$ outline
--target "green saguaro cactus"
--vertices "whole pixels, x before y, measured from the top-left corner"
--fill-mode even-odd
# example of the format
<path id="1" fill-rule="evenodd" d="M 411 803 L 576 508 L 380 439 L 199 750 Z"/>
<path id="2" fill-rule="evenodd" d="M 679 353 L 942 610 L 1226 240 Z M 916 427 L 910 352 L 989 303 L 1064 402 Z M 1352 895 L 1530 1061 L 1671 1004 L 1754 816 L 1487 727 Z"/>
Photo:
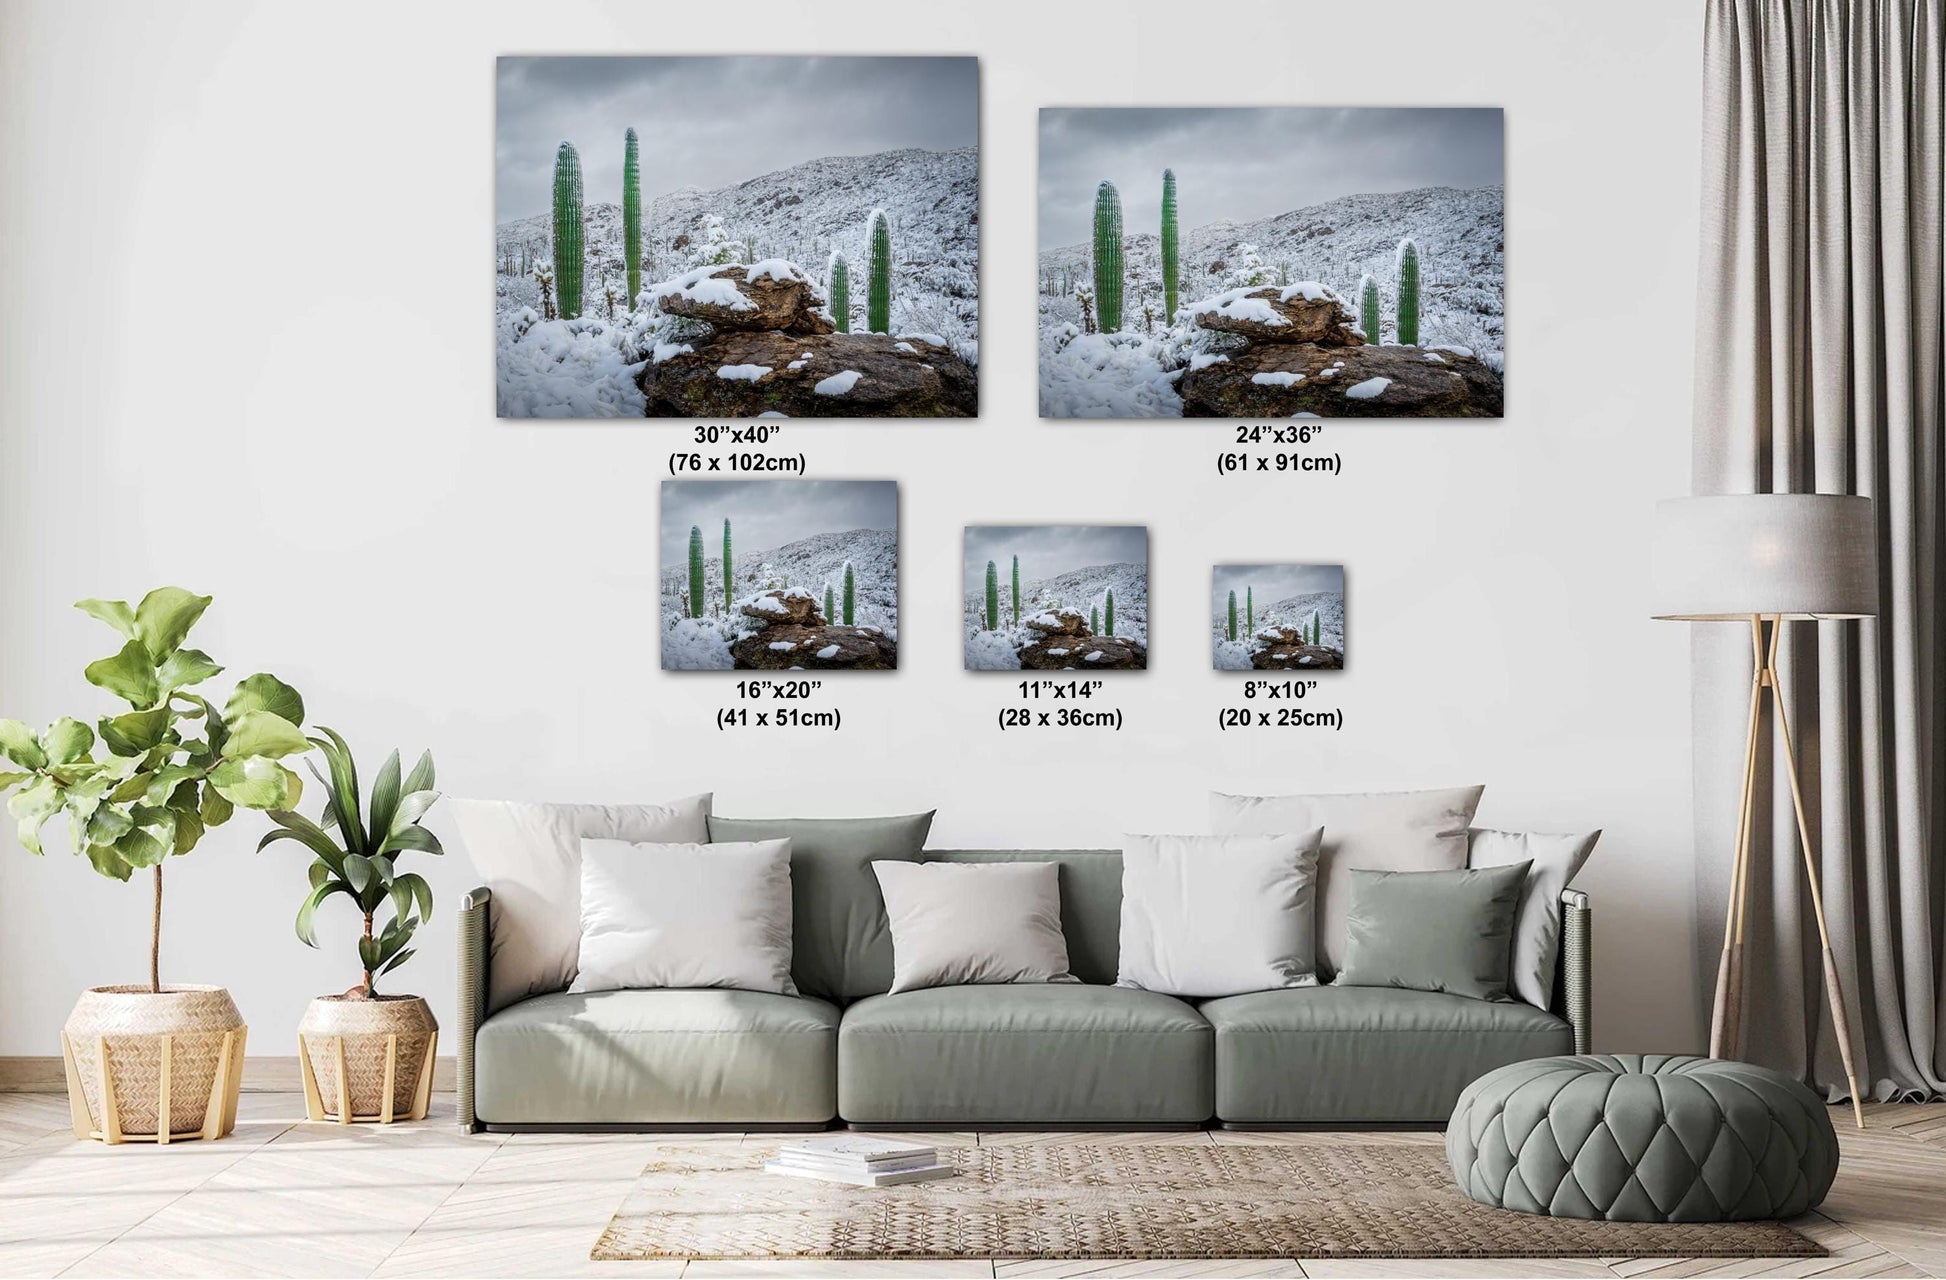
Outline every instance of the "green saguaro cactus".
<path id="1" fill-rule="evenodd" d="M 1161 213 L 1160 249 L 1162 262 L 1165 324 L 1173 324 L 1179 298 L 1179 253 L 1176 179 L 1172 169 L 1165 169 L 1163 176 L 1163 189 Z"/>
<path id="2" fill-rule="evenodd" d="M 625 131 L 625 150 L 623 180 L 624 252 L 628 293 L 627 304 L 632 309 L 641 289 L 642 244 L 641 203 L 638 134 L 632 126 Z"/>
<path id="3" fill-rule="evenodd" d="M 727 517 L 723 524 L 722 566 L 724 593 L 724 603 L 726 614 L 730 611 L 734 602 L 733 566 L 731 523 Z"/>
<path id="4" fill-rule="evenodd" d="M 1377 344 L 1381 341 L 1381 318 L 1379 288 L 1375 279 L 1368 273 L 1362 277 L 1360 285 L 1360 310 L 1361 328 L 1368 343 Z"/>
<path id="5" fill-rule="evenodd" d="M 1099 611 L 1098 606 L 1091 604 L 1090 619 L 1090 629 L 1091 633 L 1099 633 L 1100 627 Z"/>
<path id="6" fill-rule="evenodd" d="M 1014 555 L 1012 559 L 1011 590 L 1011 600 L 1012 624 L 1018 628 L 1020 620 L 1020 602 L 1021 592 L 1019 559 L 1018 555 Z"/>
<path id="7" fill-rule="evenodd" d="M 1418 345 L 1419 335 L 1421 267 L 1416 243 L 1409 237 L 1401 240 L 1397 252 L 1398 288 L 1396 328 L 1398 342 L 1404 345 Z"/>
<path id="8" fill-rule="evenodd" d="M 837 333 L 851 333 L 848 264 L 841 254 L 834 252 L 829 259 L 830 304 Z"/>
<path id="9" fill-rule="evenodd" d="M 869 226 L 870 256 L 868 290 L 868 331 L 876 333 L 889 333 L 891 306 L 891 248 L 889 218 L 884 209 L 874 209 L 871 215 Z"/>
<path id="10" fill-rule="evenodd" d="M 1121 327 L 1124 266 L 1122 236 L 1122 208 L 1118 190 L 1111 181 L 1104 180 L 1098 185 L 1094 216 L 1093 247 L 1093 268 L 1099 329 L 1103 334 L 1119 332 Z"/>
<path id="11" fill-rule="evenodd" d="M 828 623 L 834 620 L 834 601 L 833 588 L 827 583 L 825 588 L 824 605 L 824 619 Z"/>
<path id="12" fill-rule="evenodd" d="M 1237 600 L 1235 590 L 1231 589 L 1228 594 L 1227 617 L 1227 639 L 1234 643 L 1238 638 Z"/>
<path id="13" fill-rule="evenodd" d="M 1105 600 L 1103 610 L 1104 630 L 1103 634 L 1110 637 L 1114 637 L 1115 611 L 1112 589 L 1105 592 Z"/>
<path id="14" fill-rule="evenodd" d="M 692 526 L 689 547 L 689 595 L 690 617 L 701 617 L 704 609 L 705 583 L 703 549 L 703 537 L 700 526 Z"/>
<path id="15" fill-rule="evenodd" d="M 999 619 L 999 598 L 997 568 L 995 561 L 989 560 L 986 566 L 985 589 L 985 624 L 987 630 L 997 630 Z"/>
<path id="16" fill-rule="evenodd" d="M 850 626 L 854 625 L 855 609 L 855 582 L 853 566 L 848 560 L 843 569 L 842 619 L 843 625 Z"/>
<path id="17" fill-rule="evenodd" d="M 552 247 L 557 305 L 562 319 L 576 319 L 582 313 L 582 274 L 584 254 L 583 197 L 582 172 L 577 150 L 570 141 L 562 141 L 557 149 L 553 188 L 552 223 L 553 242 Z"/>

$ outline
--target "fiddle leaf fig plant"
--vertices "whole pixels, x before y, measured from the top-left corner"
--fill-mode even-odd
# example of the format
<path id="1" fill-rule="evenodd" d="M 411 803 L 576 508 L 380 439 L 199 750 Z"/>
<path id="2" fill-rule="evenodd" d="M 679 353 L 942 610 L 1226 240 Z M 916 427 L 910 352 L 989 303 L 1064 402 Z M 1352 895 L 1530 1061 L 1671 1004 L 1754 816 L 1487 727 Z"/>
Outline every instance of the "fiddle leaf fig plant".
<path id="1" fill-rule="evenodd" d="M 160 992 L 159 956 L 163 863 L 194 848 L 208 830 L 227 821 L 237 808 L 272 810 L 294 807 L 302 793 L 302 780 L 282 762 L 312 748 L 299 728 L 305 712 L 298 692 L 266 672 L 241 679 L 221 707 L 197 688 L 224 670 L 207 653 L 185 646 L 189 633 L 213 599 L 173 586 L 150 591 L 134 607 L 123 601 L 83 600 L 75 607 L 114 628 L 125 640 L 118 652 L 86 665 L 85 678 L 130 706 L 128 711 L 99 717 L 94 725 L 66 716 L 39 732 L 19 720 L 0 720 L 0 755 L 14 768 L 0 770 L 0 793 L 12 791 L 8 804 L 21 845 L 40 856 L 44 824 L 66 812 L 72 851 L 84 855 L 98 873 L 126 882 L 138 868 L 154 873 L 149 989 Z"/>
<path id="2" fill-rule="evenodd" d="M 322 904 L 336 894 L 352 898 L 363 918 L 363 932 L 357 943 L 363 981 L 344 994 L 354 997 L 375 996 L 377 978 L 399 967 L 415 953 L 410 944 L 414 932 L 432 914 L 433 900 L 430 884 L 417 873 L 397 870 L 397 856 L 410 850 L 439 856 L 444 851 L 437 837 L 419 822 L 438 800 L 433 759 L 427 751 L 402 779 L 400 753 L 392 750 L 373 783 L 368 805 L 362 805 L 355 761 L 345 740 L 334 730 L 320 726 L 321 736 L 309 740 L 327 760 L 329 779 L 311 765 L 327 796 L 321 819 L 315 822 L 289 809 L 270 813 L 278 828 L 259 841 L 259 851 L 279 841 L 296 841 L 314 854 L 309 870 L 310 889 L 296 916 L 296 935 L 307 945 L 316 948 L 315 915 Z M 381 913 L 388 913 L 381 928 L 377 927 Z"/>

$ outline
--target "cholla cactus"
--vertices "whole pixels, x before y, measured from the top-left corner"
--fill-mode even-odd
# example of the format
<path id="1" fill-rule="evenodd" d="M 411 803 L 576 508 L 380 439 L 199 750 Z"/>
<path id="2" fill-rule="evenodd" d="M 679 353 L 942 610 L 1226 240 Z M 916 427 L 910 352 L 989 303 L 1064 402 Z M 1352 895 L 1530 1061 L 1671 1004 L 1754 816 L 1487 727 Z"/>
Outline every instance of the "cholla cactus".
<path id="1" fill-rule="evenodd" d="M 1074 286 L 1074 295 L 1081 311 L 1084 333 L 1093 334 L 1097 332 L 1097 328 L 1094 311 L 1095 293 L 1093 287 L 1084 281 Z"/>
<path id="2" fill-rule="evenodd" d="M 550 321 L 557 319 L 557 310 L 555 302 L 555 273 L 550 262 L 539 262 L 534 267 L 533 274 L 541 295 L 543 319 Z"/>

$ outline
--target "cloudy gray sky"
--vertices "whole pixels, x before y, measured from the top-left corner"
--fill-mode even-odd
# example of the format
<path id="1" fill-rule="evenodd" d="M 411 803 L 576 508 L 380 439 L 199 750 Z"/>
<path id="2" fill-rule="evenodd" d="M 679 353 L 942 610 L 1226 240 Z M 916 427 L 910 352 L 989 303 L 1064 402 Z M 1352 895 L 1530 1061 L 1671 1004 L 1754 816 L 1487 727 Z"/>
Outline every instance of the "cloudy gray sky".
<path id="1" fill-rule="evenodd" d="M 1319 592 L 1333 592 L 1342 596 L 1344 589 L 1344 571 L 1341 565 L 1255 564 L 1218 564 L 1213 569 L 1212 607 L 1214 616 L 1226 616 L 1228 592 L 1235 589 L 1241 606 L 1247 588 L 1254 588 L 1256 602 L 1261 608 L 1294 596 Z"/>
<path id="2" fill-rule="evenodd" d="M 1003 583 L 1009 579 L 1012 556 L 1020 555 L 1023 584 L 1082 568 L 1119 563 L 1147 564 L 1148 554 L 1147 526 L 1043 525 L 1039 526 L 967 526 L 965 533 L 965 590 L 970 593 L 984 590 L 986 562 L 991 559 L 999 566 Z"/>
<path id="3" fill-rule="evenodd" d="M 496 221 L 503 222 L 545 212 L 551 207 L 552 168 L 559 141 L 573 140 L 582 160 L 586 203 L 619 202 L 625 129 L 636 127 L 639 140 L 644 201 L 686 185 L 710 190 L 830 155 L 858 155 L 903 148 L 948 149 L 978 143 L 977 61 L 969 57 L 589 57 L 500 57 L 497 67 L 496 148 Z"/>
<path id="4" fill-rule="evenodd" d="M 1044 250 L 1089 239 L 1097 184 L 1112 180 L 1122 196 L 1126 232 L 1154 232 L 1159 229 L 1162 171 L 1172 167 L 1177 175 L 1179 222 L 1184 231 L 1221 220 L 1248 222 L 1351 194 L 1393 192 L 1433 186 L 1475 187 L 1503 182 L 1503 112 L 1497 108 L 1044 108 L 1040 113 L 1039 244 Z"/>
<path id="5" fill-rule="evenodd" d="M 720 556 L 723 519 L 732 521 L 733 545 L 755 553 L 817 534 L 865 529 L 895 530 L 897 526 L 897 484 L 892 481 L 830 481 L 774 480 L 743 481 L 663 480 L 661 491 L 661 566 L 666 570 L 686 564 L 691 526 L 703 528 L 707 556 Z"/>

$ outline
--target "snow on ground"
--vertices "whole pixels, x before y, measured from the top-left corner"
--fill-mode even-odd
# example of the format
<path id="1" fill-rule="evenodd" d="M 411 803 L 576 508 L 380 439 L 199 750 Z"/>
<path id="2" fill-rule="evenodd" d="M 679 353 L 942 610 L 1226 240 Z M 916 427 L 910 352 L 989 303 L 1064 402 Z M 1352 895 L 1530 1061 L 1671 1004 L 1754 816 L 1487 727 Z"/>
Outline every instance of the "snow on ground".
<path id="1" fill-rule="evenodd" d="M 499 416 L 521 418 L 607 418 L 644 416 L 647 402 L 634 381 L 634 370 L 618 348 L 614 327 L 595 320 L 520 322 L 521 316 L 503 316 L 498 326 L 497 399 Z"/>
<path id="2" fill-rule="evenodd" d="M 1306 630 L 1316 617 L 1322 646 L 1345 650 L 1345 616 L 1343 595 L 1335 592 L 1315 592 L 1302 594 L 1253 608 L 1258 637 L 1282 627 Z M 1259 638 L 1241 636 L 1236 642 L 1228 639 L 1227 599 L 1213 610 L 1211 625 L 1213 667 L 1217 670 L 1251 670 L 1250 654 L 1268 645 Z M 1245 623 L 1242 595 L 1239 591 L 1239 632 Z"/>
<path id="3" fill-rule="evenodd" d="M 1147 574 L 1145 564 L 1119 563 L 1085 568 L 1022 584 L 1021 625 L 1013 626 L 1010 584 L 1004 583 L 1000 587 L 1001 628 L 990 630 L 985 627 L 985 590 L 967 594 L 964 603 L 965 668 L 971 670 L 1019 670 L 1018 650 L 1048 637 L 1046 633 L 1029 628 L 1028 621 L 1058 622 L 1058 613 L 1066 609 L 1086 618 L 1100 613 L 1111 589 L 1115 600 L 1115 635 L 1147 645 Z M 1064 650 L 1049 649 L 1051 656 L 1063 656 Z"/>
<path id="4" fill-rule="evenodd" d="M 1045 418 L 1154 418 L 1182 416 L 1182 402 L 1173 385 L 1182 370 L 1163 367 L 1157 343 L 1132 334 L 1066 336 L 1061 329 L 1051 330 L 1043 324 L 1041 335 L 1040 413 Z"/>
<path id="5" fill-rule="evenodd" d="M 721 554 L 705 559 L 705 617 L 689 617 L 687 561 L 661 569 L 662 668 L 669 670 L 726 669 L 733 665 L 730 647 L 739 637 L 757 634 L 764 623 L 741 612 L 746 604 L 782 620 L 790 612 L 768 592 L 814 599 L 821 614 L 827 587 L 837 608 L 842 609 L 844 567 L 850 563 L 854 572 L 854 624 L 898 639 L 897 532 L 862 529 L 813 535 L 769 550 L 734 550 L 734 608 L 725 612 Z"/>

